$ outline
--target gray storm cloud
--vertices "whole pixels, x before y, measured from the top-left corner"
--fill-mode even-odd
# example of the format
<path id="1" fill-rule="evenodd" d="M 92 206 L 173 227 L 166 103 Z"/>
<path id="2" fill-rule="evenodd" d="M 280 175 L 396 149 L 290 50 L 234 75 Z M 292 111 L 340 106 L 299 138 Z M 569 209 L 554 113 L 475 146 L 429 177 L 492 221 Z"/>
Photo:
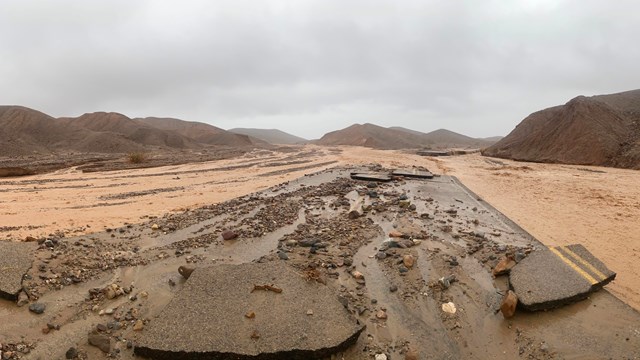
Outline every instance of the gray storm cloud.
<path id="1" fill-rule="evenodd" d="M 402 126 L 423 131 L 446 128 L 473 136 L 506 135 L 526 114 L 564 102 L 575 96 L 616 92 L 638 88 L 640 52 L 635 36 L 640 32 L 640 23 L 635 20 L 640 4 L 632 1 L 371 1 L 50 1 L 10 0 L 0 2 L 0 103 L 25 105 L 56 116 L 74 116 L 93 111 L 116 111 L 131 116 L 169 116 L 189 120 L 207 122 L 224 128 L 239 127 L 279 128 L 310 139 L 354 123 L 372 122 L 385 126 Z"/>

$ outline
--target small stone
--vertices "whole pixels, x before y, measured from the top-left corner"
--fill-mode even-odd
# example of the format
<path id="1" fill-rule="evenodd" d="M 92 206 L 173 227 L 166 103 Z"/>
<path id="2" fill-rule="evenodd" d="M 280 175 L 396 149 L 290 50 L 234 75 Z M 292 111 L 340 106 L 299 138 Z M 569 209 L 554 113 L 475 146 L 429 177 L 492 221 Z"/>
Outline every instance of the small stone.
<path id="1" fill-rule="evenodd" d="M 450 302 L 442 304 L 442 310 L 447 313 L 454 314 L 455 314 L 457 310 L 455 305 L 453 302 Z"/>
<path id="2" fill-rule="evenodd" d="M 402 238 L 404 236 L 401 232 L 397 231 L 393 230 L 395 231 L 390 231 L 388 235 L 393 238 Z"/>
<path id="3" fill-rule="evenodd" d="M 382 251 L 378 251 L 374 257 L 378 260 L 382 260 L 386 258 L 387 256 L 387 254 L 386 253 Z"/>
<path id="4" fill-rule="evenodd" d="M 404 201 L 408 199 L 407 195 L 405 194 L 401 194 L 398 199 L 401 201 Z"/>
<path id="5" fill-rule="evenodd" d="M 407 267 L 403 265 L 400 265 L 398 269 L 401 274 L 405 273 L 409 271 Z"/>
<path id="6" fill-rule="evenodd" d="M 50 328 L 45 326 L 45 327 L 42 328 L 42 333 L 44 334 L 48 334 L 51 330 Z"/>
<path id="7" fill-rule="evenodd" d="M 192 272 L 196 269 L 183 266 L 181 266 L 178 268 L 178 272 L 186 279 L 188 279 L 192 273 Z"/>
<path id="8" fill-rule="evenodd" d="M 299 241 L 299 245 L 303 247 L 310 247 L 316 244 L 319 241 L 316 239 L 304 239 Z"/>
<path id="9" fill-rule="evenodd" d="M 141 320 L 137 320 L 134 325 L 133 328 L 134 331 L 139 331 L 143 330 L 144 326 L 144 322 Z"/>
<path id="10" fill-rule="evenodd" d="M 387 319 L 387 315 L 385 311 L 383 310 L 378 310 L 376 314 L 376 318 L 383 320 Z"/>
<path id="11" fill-rule="evenodd" d="M 17 305 L 19 307 L 21 307 L 29 303 L 29 299 L 27 295 L 24 291 L 21 291 L 18 296 Z"/>
<path id="12" fill-rule="evenodd" d="M 148 298 L 148 293 L 147 291 L 143 291 L 138 294 L 143 298 Z"/>
<path id="13" fill-rule="evenodd" d="M 101 323 L 96 326 L 96 330 L 100 332 L 104 332 L 108 330 L 107 326 L 104 324 Z"/>
<path id="14" fill-rule="evenodd" d="M 387 356 L 384 354 L 376 354 L 375 356 L 375 360 L 387 360 Z"/>
<path id="15" fill-rule="evenodd" d="M 392 293 L 397 291 L 398 289 L 399 288 L 395 285 L 391 285 L 389 288 L 389 291 L 392 292 Z"/>
<path id="16" fill-rule="evenodd" d="M 112 315 L 114 313 L 114 309 L 112 308 L 108 308 L 104 310 L 104 313 L 107 315 Z"/>
<path id="17" fill-rule="evenodd" d="M 358 271 L 354 271 L 353 270 L 352 275 L 355 279 L 364 279 L 364 275 L 360 272 Z"/>
<path id="18" fill-rule="evenodd" d="M 173 279 L 169 279 L 168 282 L 169 285 L 173 287 L 174 286 L 176 285 L 175 281 Z"/>
<path id="19" fill-rule="evenodd" d="M 154 223 L 151 227 L 152 230 L 157 230 L 159 229 L 159 225 Z"/>
<path id="20" fill-rule="evenodd" d="M 544 342 L 543 342 L 540 347 L 540 349 L 543 353 L 547 353 L 549 350 L 549 346 Z"/>
<path id="21" fill-rule="evenodd" d="M 75 347 L 70 347 L 66 352 L 65 354 L 65 358 L 68 359 L 74 359 L 78 356 L 78 352 Z"/>
<path id="22" fill-rule="evenodd" d="M 90 333 L 88 339 L 88 343 L 93 346 L 97 347 L 102 351 L 105 353 L 110 353 L 111 349 L 111 344 L 110 337 L 106 335 L 94 333 Z"/>
<path id="23" fill-rule="evenodd" d="M 415 204 L 410 204 L 408 208 L 411 211 L 415 211 L 417 208 Z"/>
<path id="24" fill-rule="evenodd" d="M 510 318 L 514 316 L 518 301 L 517 295 L 511 290 L 509 290 L 502 303 L 500 309 L 505 319 L 506 318 Z"/>
<path id="25" fill-rule="evenodd" d="M 405 360 L 419 360 L 419 357 L 417 351 L 413 349 L 409 349 L 405 354 Z"/>
<path id="26" fill-rule="evenodd" d="M 289 247 L 293 247 L 297 246 L 298 242 L 296 241 L 298 240 L 290 239 L 285 242 L 285 245 Z"/>
<path id="27" fill-rule="evenodd" d="M 282 260 L 288 260 L 289 258 L 286 252 L 280 251 L 278 251 L 278 257 Z"/>
<path id="28" fill-rule="evenodd" d="M 408 254 L 403 256 L 403 263 L 406 268 L 410 269 L 414 266 L 415 260 L 415 259 L 412 255 Z"/>
<path id="29" fill-rule="evenodd" d="M 246 318 L 251 319 L 255 318 L 256 315 L 255 312 L 251 311 L 249 313 L 248 311 L 245 315 Z"/>
<path id="30" fill-rule="evenodd" d="M 222 236 L 224 240 L 232 240 L 237 238 L 238 236 L 238 234 L 230 230 L 226 230 L 222 232 Z"/>
<path id="31" fill-rule="evenodd" d="M 313 310 L 309 309 L 310 310 L 307 310 L 306 314 L 309 315 L 313 315 L 314 314 Z"/>
<path id="32" fill-rule="evenodd" d="M 29 310 L 34 313 L 36 314 L 40 314 L 44 313 L 46 307 L 44 304 L 40 303 L 34 303 L 29 306 Z"/>
<path id="33" fill-rule="evenodd" d="M 498 276 L 500 275 L 507 274 L 516 264 L 516 263 L 513 257 L 508 256 L 503 258 L 502 258 L 494 268 L 492 272 L 494 276 Z"/>
<path id="34" fill-rule="evenodd" d="M 256 340 L 260 338 L 260 336 L 257 330 L 254 330 L 250 336 L 252 340 L 253 339 Z"/>

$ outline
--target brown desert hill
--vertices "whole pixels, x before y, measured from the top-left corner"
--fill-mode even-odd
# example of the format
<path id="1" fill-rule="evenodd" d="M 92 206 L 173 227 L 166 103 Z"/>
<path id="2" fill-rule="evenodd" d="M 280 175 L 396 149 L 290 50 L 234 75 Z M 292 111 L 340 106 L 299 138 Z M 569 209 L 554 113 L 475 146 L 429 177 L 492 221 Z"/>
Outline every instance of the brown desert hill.
<path id="1" fill-rule="evenodd" d="M 271 144 L 281 144 L 288 145 L 299 144 L 303 144 L 308 142 L 308 140 L 285 132 L 277 129 L 268 129 L 246 128 L 236 128 L 228 130 L 228 131 L 239 134 L 244 134 L 267 142 Z"/>
<path id="2" fill-rule="evenodd" d="M 526 161 L 608 166 L 640 169 L 640 89 L 622 93 L 589 97 L 579 96 L 562 105 L 535 112 L 526 118 L 505 138 L 483 151 L 483 155 Z"/>
<path id="3" fill-rule="evenodd" d="M 391 129 L 395 129 L 407 132 L 416 135 L 422 136 L 429 146 L 433 148 L 483 148 L 491 145 L 495 143 L 491 138 L 483 139 L 474 138 L 464 135 L 445 129 L 439 129 L 428 133 L 424 133 L 417 131 L 400 127 L 391 127 Z"/>
<path id="4" fill-rule="evenodd" d="M 379 149 L 401 149 L 420 148 L 428 145 L 421 136 L 412 134 L 401 130 L 387 128 L 368 123 L 363 124 L 355 124 L 344 129 L 327 133 L 320 139 L 313 142 L 320 145 L 342 145 L 361 146 Z"/>
<path id="5" fill-rule="evenodd" d="M 202 147 L 197 142 L 174 131 L 160 129 L 135 119 L 131 119 L 124 115 L 113 112 L 95 112 L 84 114 L 76 118 L 60 118 L 59 120 L 63 123 L 99 132 L 106 132 L 124 135 L 128 139 L 138 144 L 148 146 L 155 146 L 180 149 L 190 149 Z"/>
<path id="6" fill-rule="evenodd" d="M 172 131 L 194 140 L 199 143 L 212 145 L 241 146 L 263 145 L 264 142 L 246 135 L 234 133 L 205 123 L 188 121 L 172 118 L 147 117 L 145 118 L 136 118 L 136 120 L 159 129 Z"/>
<path id="7" fill-rule="evenodd" d="M 35 153 L 42 154 L 65 151 L 92 152 L 103 152 L 112 153 L 140 151 L 144 147 L 118 134 L 106 133 L 94 131 L 61 121 L 41 112 L 21 106 L 0 106 L 0 156 L 13 156 L 30 155 Z"/>

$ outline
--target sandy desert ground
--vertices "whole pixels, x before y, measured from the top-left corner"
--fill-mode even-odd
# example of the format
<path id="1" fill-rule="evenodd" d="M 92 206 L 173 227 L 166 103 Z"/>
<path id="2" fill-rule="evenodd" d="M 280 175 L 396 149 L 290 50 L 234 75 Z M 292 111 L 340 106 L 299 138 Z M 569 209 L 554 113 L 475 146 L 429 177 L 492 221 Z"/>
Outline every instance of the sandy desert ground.
<path id="1" fill-rule="evenodd" d="M 233 159 L 136 170 L 84 173 L 72 168 L 47 174 L 0 180 L 0 238 L 22 240 L 29 236 L 38 237 L 60 231 L 69 236 L 102 231 L 106 228 L 145 221 L 152 217 L 223 201 L 264 189 L 315 172 L 338 165 L 378 163 L 388 167 L 424 166 L 436 173 L 454 175 L 473 191 L 548 246 L 582 243 L 619 275 L 607 289 L 636 309 L 640 310 L 640 224 L 640 187 L 638 183 L 638 171 L 607 168 L 525 163 L 487 158 L 477 155 L 470 155 L 440 158 L 429 158 L 397 151 L 385 151 L 354 147 L 320 147 L 308 145 L 288 152 L 258 150 Z"/>

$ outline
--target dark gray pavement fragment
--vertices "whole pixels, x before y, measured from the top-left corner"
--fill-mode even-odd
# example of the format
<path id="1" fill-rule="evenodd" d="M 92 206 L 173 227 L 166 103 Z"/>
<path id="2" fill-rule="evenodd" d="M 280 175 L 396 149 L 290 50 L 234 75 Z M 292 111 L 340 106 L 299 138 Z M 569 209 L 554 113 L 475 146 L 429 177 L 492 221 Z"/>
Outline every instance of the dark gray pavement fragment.
<path id="1" fill-rule="evenodd" d="M 526 310 L 534 311 L 550 309 L 584 299 L 591 293 L 598 290 L 615 278 L 615 274 L 598 260 L 581 245 L 572 245 L 568 248 L 575 252 L 579 253 L 584 262 L 589 263 L 593 267 L 597 267 L 603 276 L 594 276 L 589 274 L 588 267 L 577 260 L 573 259 L 563 252 L 562 247 L 541 250 L 531 254 L 512 269 L 510 275 L 510 283 L 519 300 L 519 306 Z M 554 251 L 559 252 L 562 256 L 557 255 Z"/>
<path id="2" fill-rule="evenodd" d="M 320 359 L 347 348 L 355 342 L 364 328 L 344 308 L 333 291 L 326 286 L 313 281 L 305 281 L 302 276 L 279 262 L 222 265 L 206 268 L 196 268 L 183 289 L 150 324 L 143 333 L 134 351 L 138 355 L 160 359 Z M 265 290 L 252 290 L 255 285 L 272 285 L 283 290 L 281 293 Z M 244 315 L 253 311 L 256 318 L 249 319 Z M 314 315 L 307 315 L 307 310 L 312 310 Z"/>
<path id="3" fill-rule="evenodd" d="M 415 169 L 411 169 L 405 170 L 400 169 L 392 172 L 392 175 L 397 176 L 409 177 L 416 178 L 422 178 L 431 179 L 435 176 L 434 175 L 428 171 L 419 170 Z"/>
<path id="4" fill-rule="evenodd" d="M 34 243 L 26 243 L 6 241 L 0 241 L 0 297 L 13 301 L 17 300 L 18 294 L 22 288 L 22 279 L 25 273 L 31 268 L 33 259 L 33 251 L 36 246 Z"/>
<path id="5" fill-rule="evenodd" d="M 369 181 L 388 182 L 392 180 L 390 176 L 388 174 L 376 173 L 361 173 L 357 172 L 355 173 L 351 173 L 350 175 L 351 179 L 358 180 Z"/>

